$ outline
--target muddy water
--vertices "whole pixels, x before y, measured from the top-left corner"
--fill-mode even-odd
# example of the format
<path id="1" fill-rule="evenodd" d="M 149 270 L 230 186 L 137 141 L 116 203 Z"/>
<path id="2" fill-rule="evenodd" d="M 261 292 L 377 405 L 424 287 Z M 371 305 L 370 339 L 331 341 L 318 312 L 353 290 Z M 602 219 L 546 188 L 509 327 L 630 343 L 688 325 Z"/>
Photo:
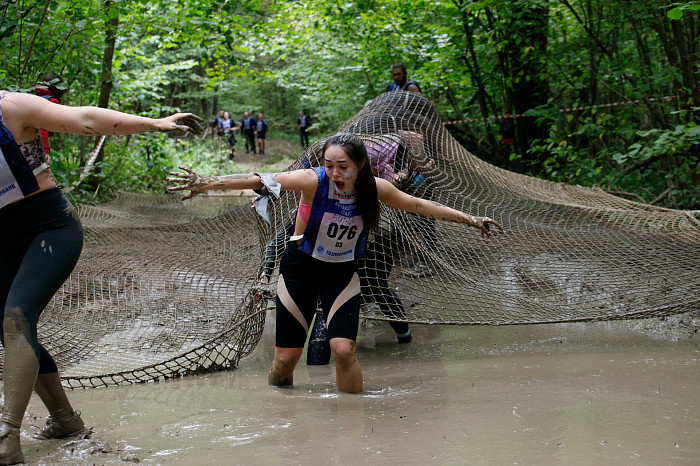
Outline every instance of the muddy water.
<path id="1" fill-rule="evenodd" d="M 282 389 L 267 387 L 267 372 L 272 356 L 273 337 L 270 324 L 257 350 L 242 362 L 239 370 L 144 385 L 72 391 L 68 394 L 94 432 L 93 441 L 31 440 L 30 422 L 42 423 L 45 411 L 36 397 L 32 400 L 21 438 L 28 463 L 73 464 L 109 464 L 127 460 L 153 464 L 571 464 L 697 464 L 700 453 L 700 335 L 673 341 L 644 334 L 626 323 L 570 324 L 503 327 L 413 326 L 414 343 L 398 346 L 387 323 L 364 326 L 358 339 L 359 357 L 364 373 L 365 391 L 358 395 L 341 394 L 335 389 L 333 365 L 308 367 L 302 362 L 295 373 L 295 388 Z"/>

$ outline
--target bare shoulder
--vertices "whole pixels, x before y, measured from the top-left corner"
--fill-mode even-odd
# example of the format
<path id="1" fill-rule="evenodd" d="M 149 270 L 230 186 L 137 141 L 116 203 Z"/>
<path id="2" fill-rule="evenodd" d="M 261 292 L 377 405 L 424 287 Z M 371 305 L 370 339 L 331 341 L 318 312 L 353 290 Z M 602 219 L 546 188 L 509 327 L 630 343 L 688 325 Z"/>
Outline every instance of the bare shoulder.
<path id="1" fill-rule="evenodd" d="M 315 192 L 318 182 L 318 178 L 314 170 L 310 169 L 301 169 L 275 174 L 274 178 L 280 185 L 283 190 L 306 191 L 309 190 Z"/>
<path id="2" fill-rule="evenodd" d="M 411 92 L 418 94 L 422 96 L 422 94 L 419 89 L 415 84 L 411 84 L 407 87 L 406 91 Z"/>
<path id="3" fill-rule="evenodd" d="M 23 93 L 15 92 L 8 92 L 2 101 L 3 107 L 4 107 L 8 104 L 12 106 L 20 106 L 25 109 L 28 105 L 32 109 L 38 107 L 49 105 L 54 105 L 47 102 L 47 100 L 32 94 Z"/>
<path id="4" fill-rule="evenodd" d="M 393 187 L 393 185 L 388 181 L 382 178 L 376 177 L 375 178 L 378 193 L 379 192 L 382 192 L 387 190 L 388 189 Z"/>
<path id="5" fill-rule="evenodd" d="M 35 116 L 42 114 L 42 105 L 55 105 L 38 96 L 22 93 L 8 92 L 2 101 L 2 113 L 5 126 L 9 129 L 15 139 L 20 143 L 27 142 L 36 137 Z"/>
<path id="6" fill-rule="evenodd" d="M 35 104 L 34 99 L 37 98 L 41 100 L 45 100 L 29 94 L 13 92 L 7 92 L 1 102 L 2 106 L 3 114 L 11 114 L 12 118 L 17 118 L 21 117 L 22 111 L 24 109 Z"/>

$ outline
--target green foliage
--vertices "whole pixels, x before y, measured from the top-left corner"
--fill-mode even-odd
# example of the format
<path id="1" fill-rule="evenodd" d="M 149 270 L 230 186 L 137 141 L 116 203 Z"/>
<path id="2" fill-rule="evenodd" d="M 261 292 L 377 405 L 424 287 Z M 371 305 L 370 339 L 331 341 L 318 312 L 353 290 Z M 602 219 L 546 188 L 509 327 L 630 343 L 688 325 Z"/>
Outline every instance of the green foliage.
<path id="1" fill-rule="evenodd" d="M 526 141 L 520 125 L 515 146 L 499 145 L 496 125 L 464 125 L 458 129 L 466 148 L 499 165 L 556 181 L 613 188 L 653 200 L 670 190 L 658 203 L 673 207 L 697 207 L 697 129 L 699 123 L 697 70 L 700 2 L 627 1 L 469 0 L 296 0 L 292 2 L 185 0 L 113 0 L 114 8 L 105 13 L 104 3 L 85 0 L 29 0 L 0 4 L 0 89 L 29 91 L 46 71 L 60 72 L 69 88 L 64 104 L 95 105 L 99 97 L 107 15 L 120 15 L 116 49 L 112 64 L 111 108 L 154 117 L 178 110 L 192 111 L 210 119 L 223 107 L 237 120 L 244 111 L 263 112 L 273 133 L 295 140 L 297 111 L 302 108 L 313 118 L 312 138 L 323 138 L 383 91 L 390 81 L 389 66 L 398 60 L 406 64 L 410 78 L 416 80 L 444 120 L 478 118 L 515 112 L 517 102 L 530 102 L 528 88 L 547 92 L 526 109 L 540 131 Z M 208 173 L 236 169 L 235 165 L 222 165 L 216 148 L 154 135 L 110 138 L 99 178 L 92 177 L 93 187 L 76 187 L 75 195 L 97 200 L 119 189 L 163 190 L 162 173 L 176 161 L 198 166 Z M 62 180 L 73 181 L 81 171 L 90 150 L 88 139 L 66 136 L 58 140 L 52 166 Z M 671 102 L 631 104 L 596 112 L 595 105 L 668 95 L 678 98 Z M 588 110 L 561 114 L 559 108 L 585 106 Z"/>
<path id="2" fill-rule="evenodd" d="M 626 168 L 637 165 L 650 167 L 639 180 L 647 190 L 658 193 L 671 188 L 670 194 L 675 205 L 695 207 L 700 206 L 700 192 L 697 188 L 700 184 L 700 165 L 697 160 L 700 152 L 700 126 L 692 123 L 677 125 L 673 128 L 665 130 L 659 129 L 653 129 L 636 132 L 640 140 L 630 145 L 625 152 L 617 152 L 612 154 L 612 158 L 619 166 L 618 171 L 624 172 Z M 661 172 L 665 176 L 658 176 Z"/>
<path id="3" fill-rule="evenodd" d="M 697 188 L 700 182 L 700 167 L 698 155 L 700 151 L 700 127 L 694 123 L 681 124 L 669 129 L 634 130 L 631 126 L 618 124 L 617 118 L 609 113 L 586 113 L 577 118 L 571 115 L 563 118 L 549 118 L 549 137 L 532 144 L 530 150 L 539 157 L 545 177 L 553 181 L 589 186 L 598 186 L 610 190 L 636 193 L 648 202 L 654 201 L 663 193 L 663 198 L 658 200 L 671 207 L 697 208 L 700 203 L 700 193 Z M 579 140 L 585 140 L 587 144 L 579 144 Z M 563 137 L 564 130 L 569 132 Z"/>
<path id="4" fill-rule="evenodd" d="M 669 5 L 670 9 L 667 13 L 668 18 L 672 20 L 679 20 L 682 18 L 685 11 L 691 12 L 700 10 L 700 1 L 694 0 L 692 1 L 673 3 Z"/>
<path id="5" fill-rule="evenodd" d="M 83 181 L 80 180 L 84 165 L 73 149 L 66 149 L 61 153 L 52 153 L 51 166 L 60 186 L 64 188 L 73 186 L 71 193 L 74 201 L 85 203 L 99 202 L 111 199 L 118 191 L 164 192 L 166 184 L 165 180 L 167 173 L 171 168 L 170 157 L 176 149 L 176 142 L 163 134 L 140 135 L 138 141 L 128 137 L 109 138 L 105 144 L 105 162 L 96 164 Z M 98 167 L 99 173 L 95 172 Z"/>

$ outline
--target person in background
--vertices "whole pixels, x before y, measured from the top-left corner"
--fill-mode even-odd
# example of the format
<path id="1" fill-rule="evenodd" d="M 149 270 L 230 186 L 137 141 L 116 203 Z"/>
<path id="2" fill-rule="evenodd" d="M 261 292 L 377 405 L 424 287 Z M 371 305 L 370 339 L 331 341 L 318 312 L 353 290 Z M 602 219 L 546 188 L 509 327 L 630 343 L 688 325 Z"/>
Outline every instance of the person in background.
<path id="1" fill-rule="evenodd" d="M 223 137 L 223 128 L 221 123 L 225 118 L 224 116 L 225 112 L 222 108 L 219 112 L 219 115 L 215 118 L 214 122 L 214 126 L 218 135 Z"/>
<path id="2" fill-rule="evenodd" d="M 391 77 L 393 82 L 388 85 L 385 92 L 390 92 L 399 90 L 416 93 L 422 96 L 420 88 L 416 82 L 408 80 L 405 66 L 401 63 L 395 63 L 391 65 Z"/>
<path id="3" fill-rule="evenodd" d="M 229 150 L 229 160 L 234 160 L 235 156 L 235 146 L 236 142 L 235 135 L 234 131 L 238 129 L 234 121 L 230 117 L 229 112 L 224 112 L 224 116 L 220 123 L 222 130 L 222 135 L 225 141 L 227 142 Z"/>
<path id="4" fill-rule="evenodd" d="M 246 153 L 247 155 L 251 149 L 254 155 L 256 152 L 255 139 L 257 122 L 250 112 L 244 112 L 243 118 L 241 124 L 241 129 L 243 133 L 245 141 Z"/>
<path id="5" fill-rule="evenodd" d="M 55 104 L 61 104 L 61 99 L 65 93 L 66 87 L 64 82 L 58 73 L 51 72 L 45 75 L 40 83 L 38 83 L 34 90 L 35 94 Z M 49 142 L 49 131 L 42 129 L 41 128 L 40 133 L 47 161 L 50 153 Z"/>
<path id="6" fill-rule="evenodd" d="M 266 141 L 266 134 L 268 127 L 267 122 L 263 118 L 263 114 L 258 112 L 257 116 L 256 127 L 258 150 L 261 155 L 265 155 Z"/>
<path id="7" fill-rule="evenodd" d="M 37 323 L 43 310 L 73 270 L 82 250 L 83 232 L 77 214 L 60 189 L 46 159 L 39 130 L 86 135 L 118 135 L 151 131 L 201 133 L 201 117 L 187 113 L 178 113 L 165 118 L 153 119 L 96 107 L 73 107 L 54 104 L 34 95 L 0 91 L 0 226 L 0 335 L 4 349 L 3 378 L 4 401 L 0 425 L 0 464 L 16 464 L 24 461 L 20 440 L 20 428 L 33 389 L 39 396 L 49 411 L 45 427 L 33 436 L 38 439 L 49 439 L 88 434 L 79 412 L 74 411 L 62 386 L 56 362 L 38 340 Z"/>
<path id="8" fill-rule="evenodd" d="M 310 125 L 310 118 L 305 114 L 303 110 L 299 110 L 299 113 L 297 125 L 299 130 L 300 137 L 300 141 L 302 148 L 308 148 L 309 146 L 308 129 Z"/>
<path id="9" fill-rule="evenodd" d="M 400 298 L 388 282 L 395 260 L 400 254 L 400 237 L 394 225 L 382 218 L 376 230 L 370 232 L 368 239 L 365 258 L 359 261 L 360 269 L 360 282 L 363 300 L 365 305 L 373 301 L 384 315 L 393 319 L 389 322 L 396 335 L 399 343 L 410 343 L 412 339 L 409 325 L 406 321 L 406 310 Z M 408 165 L 404 146 L 397 138 L 387 136 L 382 140 L 367 140 L 365 144 L 373 175 L 388 181 L 398 188 L 402 190 L 402 176 L 397 174 L 398 170 L 402 170 Z"/>

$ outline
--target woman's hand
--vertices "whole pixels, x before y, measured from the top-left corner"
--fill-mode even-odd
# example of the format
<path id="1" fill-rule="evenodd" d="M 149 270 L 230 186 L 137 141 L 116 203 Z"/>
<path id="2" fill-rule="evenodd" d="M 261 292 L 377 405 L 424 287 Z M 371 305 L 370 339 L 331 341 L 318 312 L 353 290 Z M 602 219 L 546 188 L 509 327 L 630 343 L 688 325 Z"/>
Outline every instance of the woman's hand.
<path id="1" fill-rule="evenodd" d="M 156 120 L 156 129 L 161 132 L 167 132 L 174 136 L 179 136 L 186 134 L 198 135 L 202 133 L 203 129 L 201 125 L 203 119 L 195 114 L 189 113 L 177 113 L 165 118 L 159 119 Z"/>
<path id="2" fill-rule="evenodd" d="M 207 186 L 207 179 L 204 177 L 186 167 L 179 167 L 180 169 L 185 171 L 187 173 L 177 172 L 170 172 L 168 173 L 174 177 L 168 177 L 167 181 L 175 183 L 185 183 L 168 187 L 167 190 L 170 191 L 189 190 L 190 194 L 184 196 L 181 200 L 190 199 L 204 191 L 204 187 Z"/>
<path id="3" fill-rule="evenodd" d="M 392 178 L 392 182 L 394 186 L 401 186 L 406 180 L 408 176 L 406 170 L 401 170 L 396 173 L 393 174 Z"/>
<path id="4" fill-rule="evenodd" d="M 475 217 L 471 217 L 470 225 L 480 230 L 482 235 L 487 237 L 491 236 L 490 227 L 493 226 L 497 228 L 502 232 L 504 231 L 502 227 L 499 223 L 492 219 L 488 217 Z"/>

